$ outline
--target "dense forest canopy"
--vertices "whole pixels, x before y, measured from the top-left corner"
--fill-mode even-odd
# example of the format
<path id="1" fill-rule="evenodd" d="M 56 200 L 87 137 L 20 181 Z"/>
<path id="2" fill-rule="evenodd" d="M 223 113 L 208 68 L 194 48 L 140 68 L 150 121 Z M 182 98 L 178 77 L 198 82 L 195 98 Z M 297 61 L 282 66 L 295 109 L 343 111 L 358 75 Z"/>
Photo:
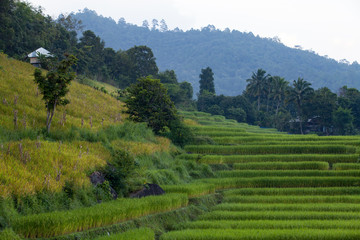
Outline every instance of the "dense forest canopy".
<path id="1" fill-rule="evenodd" d="M 127 49 L 136 45 L 146 45 L 152 49 L 157 60 L 160 70 L 174 69 L 180 81 L 189 81 L 193 86 L 196 93 L 199 88 L 198 80 L 199 69 L 209 66 L 214 70 L 215 85 L 217 93 L 227 95 L 240 95 L 247 85 L 246 80 L 253 71 L 262 68 L 272 75 L 279 75 L 290 81 L 294 80 L 300 77 L 310 82 L 314 88 L 327 87 L 335 92 L 344 85 L 351 87 L 360 88 L 360 66 L 356 61 L 352 64 L 340 63 L 332 59 L 320 56 L 310 50 L 304 50 L 286 47 L 275 37 L 271 39 L 254 36 L 252 32 L 247 33 L 228 29 L 221 31 L 210 25 L 199 30 L 182 31 L 178 28 L 170 31 L 167 27 L 165 21 L 154 21 L 149 23 L 145 20 L 142 27 L 127 23 L 123 18 L 116 22 L 112 19 L 97 15 L 95 11 L 86 9 L 73 15 L 77 19 L 81 20 L 86 28 L 93 31 L 106 41 L 106 45 L 115 49 Z"/>

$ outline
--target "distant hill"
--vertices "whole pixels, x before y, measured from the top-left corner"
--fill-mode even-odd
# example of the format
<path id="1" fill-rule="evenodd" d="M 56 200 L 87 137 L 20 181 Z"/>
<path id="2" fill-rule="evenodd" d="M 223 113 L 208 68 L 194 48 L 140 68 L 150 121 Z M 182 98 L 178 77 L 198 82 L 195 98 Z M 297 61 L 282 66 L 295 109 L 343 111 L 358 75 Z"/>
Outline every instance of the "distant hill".
<path id="1" fill-rule="evenodd" d="M 312 83 L 314 89 L 325 86 L 334 91 L 345 85 L 351 87 L 360 88 L 360 65 L 356 62 L 352 64 L 341 63 L 318 55 L 311 51 L 289 48 L 276 39 L 262 38 L 251 33 L 245 33 L 233 30 L 221 31 L 210 25 L 201 30 L 177 31 L 150 30 L 146 27 L 141 27 L 127 23 L 122 18 L 116 23 L 113 19 L 100 16 L 94 11 L 86 9 L 73 15 L 75 18 L 81 20 L 85 28 L 93 31 L 105 41 L 106 46 L 116 49 L 127 49 L 136 45 L 146 45 L 152 49 L 157 59 L 157 63 L 161 71 L 168 69 L 175 70 L 180 81 L 189 81 L 194 85 L 194 93 L 198 92 L 198 83 L 201 69 L 210 66 L 215 74 L 216 94 L 233 95 L 241 94 L 246 85 L 246 79 L 250 78 L 251 74 L 259 68 L 266 70 L 268 74 L 283 76 L 286 80 L 291 81 L 301 77 Z"/>

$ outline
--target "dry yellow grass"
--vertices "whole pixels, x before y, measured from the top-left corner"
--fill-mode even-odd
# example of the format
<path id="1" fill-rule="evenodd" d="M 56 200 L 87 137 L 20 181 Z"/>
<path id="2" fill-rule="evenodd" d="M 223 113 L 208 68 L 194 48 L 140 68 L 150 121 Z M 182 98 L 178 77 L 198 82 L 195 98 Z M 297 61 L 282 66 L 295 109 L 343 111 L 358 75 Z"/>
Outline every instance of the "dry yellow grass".
<path id="1" fill-rule="evenodd" d="M 95 168 L 106 165 L 106 160 L 110 158 L 109 152 L 103 147 L 101 143 L 77 142 L 66 143 L 42 141 L 36 141 L 24 140 L 19 142 L 10 142 L 2 146 L 0 153 L 0 180 L 1 184 L 0 191 L 0 196 L 8 196 L 9 194 L 22 195 L 34 194 L 36 192 L 44 190 L 49 190 L 53 192 L 60 191 L 63 187 L 66 181 L 73 181 L 76 186 L 88 186 L 90 183 L 87 174 Z"/>
<path id="2" fill-rule="evenodd" d="M 10 129 L 14 128 L 14 111 L 17 111 L 18 128 L 24 128 L 26 122 L 26 127 L 34 128 L 45 127 L 46 115 L 45 106 L 41 94 L 38 93 L 37 87 L 33 80 L 34 67 L 27 63 L 22 62 L 7 58 L 6 54 L 0 54 L 0 125 Z M 52 125 L 52 129 L 61 129 L 70 127 L 72 125 L 81 127 L 84 122 L 83 127 L 91 128 L 90 121 L 92 121 L 93 128 L 99 128 L 102 124 L 105 126 L 116 122 L 120 122 L 126 117 L 121 113 L 124 108 L 124 104 L 109 95 L 103 93 L 88 86 L 82 85 L 74 81 L 71 85 L 69 93 L 67 96 L 71 103 L 64 107 L 59 107 L 56 111 Z"/>
<path id="3" fill-rule="evenodd" d="M 145 155 L 149 155 L 153 154 L 157 152 L 170 152 L 175 150 L 175 147 L 172 145 L 170 140 L 166 138 L 160 137 L 156 137 L 158 143 L 146 142 L 127 141 L 121 140 L 116 140 L 111 142 L 112 145 L 116 148 L 124 149 L 129 152 L 135 156 Z"/>

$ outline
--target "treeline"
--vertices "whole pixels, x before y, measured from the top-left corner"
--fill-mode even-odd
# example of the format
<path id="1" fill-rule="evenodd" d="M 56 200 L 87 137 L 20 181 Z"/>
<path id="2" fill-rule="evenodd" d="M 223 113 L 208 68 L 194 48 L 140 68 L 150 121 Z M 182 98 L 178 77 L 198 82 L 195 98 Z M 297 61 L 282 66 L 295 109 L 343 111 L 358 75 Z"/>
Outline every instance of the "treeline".
<path id="1" fill-rule="evenodd" d="M 64 53 L 74 54 L 78 59 L 77 65 L 74 68 L 77 74 L 100 81 L 109 83 L 120 88 L 125 88 L 134 83 L 141 77 L 145 77 L 150 75 L 161 80 L 167 87 L 172 100 L 178 105 L 192 105 L 191 101 L 193 93 L 191 84 L 186 82 L 179 83 L 175 71 L 169 70 L 160 73 L 153 52 L 148 46 L 135 46 L 125 51 L 121 50 L 115 51 L 114 49 L 105 47 L 105 42 L 93 32 L 88 30 L 82 32 L 82 36 L 78 39 L 77 31 L 81 31 L 83 27 L 81 21 L 73 19 L 70 15 L 66 16 L 62 15 L 56 20 L 44 15 L 41 9 L 32 7 L 29 3 L 12 0 L 5 0 L 1 2 L 0 11 L 0 51 L 4 52 L 10 56 L 18 59 L 25 60 L 28 54 L 40 47 L 44 47 L 59 59 L 63 58 Z"/>
<path id="2" fill-rule="evenodd" d="M 263 127 L 269 127 L 276 128 L 281 131 L 296 133 L 315 133 L 321 135 L 351 135 L 360 133 L 360 91 L 354 88 L 350 88 L 343 86 L 338 93 L 332 92 L 329 88 L 325 87 L 314 90 L 309 82 L 301 78 L 290 82 L 279 76 L 272 76 L 268 74 L 262 69 L 257 69 L 247 81 L 246 89 L 243 94 L 234 97 L 215 94 L 212 69 L 208 67 L 202 70 L 200 77 L 200 92 L 198 96 L 197 106 L 198 110 L 217 115 L 222 115 L 240 122 L 245 122 Z"/>

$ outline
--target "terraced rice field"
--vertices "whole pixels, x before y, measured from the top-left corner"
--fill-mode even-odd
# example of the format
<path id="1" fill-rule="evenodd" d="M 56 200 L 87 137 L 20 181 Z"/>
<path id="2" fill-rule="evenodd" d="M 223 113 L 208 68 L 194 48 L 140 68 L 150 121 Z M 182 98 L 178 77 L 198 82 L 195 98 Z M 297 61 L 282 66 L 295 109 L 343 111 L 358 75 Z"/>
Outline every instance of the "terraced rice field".
<path id="1" fill-rule="evenodd" d="M 195 160 L 202 163 L 213 164 L 215 169 L 223 169 L 217 171 L 214 178 L 196 180 L 195 184 L 210 184 L 223 194 L 223 201 L 208 212 L 200 216 L 194 221 L 180 224 L 176 230 L 163 234 L 160 240 L 235 239 L 282 239 L 303 240 L 338 239 L 360 239 L 360 177 L 359 150 L 360 136 L 342 136 L 320 137 L 313 135 L 289 135 L 259 128 L 242 125 L 217 125 L 208 123 L 208 126 L 194 126 L 193 131 L 200 135 L 211 137 L 216 145 L 198 145 L 186 146 L 187 153 L 179 157 L 185 160 Z M 195 115 L 192 120 L 197 120 Z"/>

